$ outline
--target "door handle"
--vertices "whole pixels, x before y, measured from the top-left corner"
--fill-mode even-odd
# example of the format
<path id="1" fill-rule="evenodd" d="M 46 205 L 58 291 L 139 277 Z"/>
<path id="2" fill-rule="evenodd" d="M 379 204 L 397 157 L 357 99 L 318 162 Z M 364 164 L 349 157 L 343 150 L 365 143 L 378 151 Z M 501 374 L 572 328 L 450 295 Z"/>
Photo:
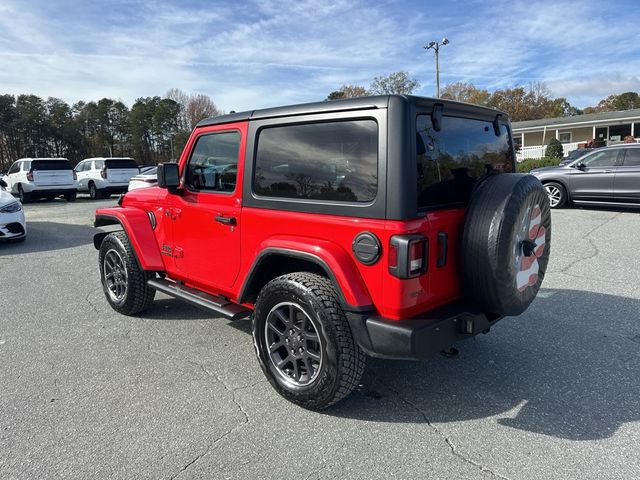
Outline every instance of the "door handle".
<path id="1" fill-rule="evenodd" d="M 215 218 L 216 221 L 225 225 L 235 226 L 237 222 L 235 217 L 226 217 L 222 215 L 216 215 Z"/>

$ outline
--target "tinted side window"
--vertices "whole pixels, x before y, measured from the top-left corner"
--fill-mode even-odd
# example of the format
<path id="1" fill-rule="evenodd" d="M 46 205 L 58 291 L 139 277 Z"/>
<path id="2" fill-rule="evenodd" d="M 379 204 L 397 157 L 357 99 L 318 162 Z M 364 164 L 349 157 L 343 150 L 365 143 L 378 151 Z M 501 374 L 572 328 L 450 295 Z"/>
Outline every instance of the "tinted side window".
<path id="1" fill-rule="evenodd" d="M 378 140 L 378 129 L 377 122 L 373 120 L 351 120 L 331 122 L 271 127 L 261 130 L 258 134 L 254 178 L 254 191 L 259 195 L 300 199 L 359 202 L 369 202 L 375 199 L 377 190 Z"/>
<path id="2" fill-rule="evenodd" d="M 611 150 L 600 151 L 586 157 L 584 159 L 582 163 L 588 167 L 592 168 L 597 167 L 612 167 L 616 165 L 616 161 L 618 156 L 618 150 L 617 149 Z"/>
<path id="3" fill-rule="evenodd" d="M 640 148 L 630 148 L 626 149 L 626 153 L 624 162 L 624 166 L 640 166 Z"/>
<path id="4" fill-rule="evenodd" d="M 236 184 L 238 156 L 240 143 L 240 133 L 236 131 L 226 132 L 201 135 L 197 140 L 187 167 L 186 178 L 186 185 L 193 190 L 198 190 L 234 192 Z"/>

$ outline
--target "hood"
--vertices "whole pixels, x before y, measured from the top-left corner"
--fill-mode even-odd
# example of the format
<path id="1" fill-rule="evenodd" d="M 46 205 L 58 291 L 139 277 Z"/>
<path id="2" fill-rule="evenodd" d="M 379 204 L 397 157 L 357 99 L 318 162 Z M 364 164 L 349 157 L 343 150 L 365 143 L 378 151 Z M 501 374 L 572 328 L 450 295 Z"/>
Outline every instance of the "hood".
<path id="1" fill-rule="evenodd" d="M 17 199 L 12 195 L 8 192 L 3 189 L 0 189 L 0 207 L 2 207 L 9 204 L 17 201 Z"/>

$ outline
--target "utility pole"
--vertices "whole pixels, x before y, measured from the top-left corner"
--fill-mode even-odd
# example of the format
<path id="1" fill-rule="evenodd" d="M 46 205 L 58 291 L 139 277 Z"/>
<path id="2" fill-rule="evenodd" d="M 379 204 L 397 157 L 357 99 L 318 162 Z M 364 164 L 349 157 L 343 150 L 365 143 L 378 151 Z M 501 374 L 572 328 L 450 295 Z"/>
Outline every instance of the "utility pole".
<path id="1" fill-rule="evenodd" d="M 436 98 L 440 98 L 440 80 L 439 57 L 439 51 L 440 47 L 448 44 L 449 40 L 445 37 L 440 43 L 436 41 L 432 41 L 423 47 L 426 50 L 433 49 L 435 53 L 436 73 Z"/>

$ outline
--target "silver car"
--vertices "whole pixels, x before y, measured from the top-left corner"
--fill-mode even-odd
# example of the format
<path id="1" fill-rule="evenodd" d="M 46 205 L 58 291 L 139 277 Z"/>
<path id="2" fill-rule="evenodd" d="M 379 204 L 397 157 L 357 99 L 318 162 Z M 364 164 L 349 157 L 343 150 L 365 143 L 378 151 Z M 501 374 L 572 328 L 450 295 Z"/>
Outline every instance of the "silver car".
<path id="1" fill-rule="evenodd" d="M 558 208 L 567 203 L 636 206 L 640 207 L 640 144 L 622 144 L 594 150 L 567 165 L 534 169 L 530 173 L 538 178 L 545 187 L 549 196 L 551 208 Z"/>

